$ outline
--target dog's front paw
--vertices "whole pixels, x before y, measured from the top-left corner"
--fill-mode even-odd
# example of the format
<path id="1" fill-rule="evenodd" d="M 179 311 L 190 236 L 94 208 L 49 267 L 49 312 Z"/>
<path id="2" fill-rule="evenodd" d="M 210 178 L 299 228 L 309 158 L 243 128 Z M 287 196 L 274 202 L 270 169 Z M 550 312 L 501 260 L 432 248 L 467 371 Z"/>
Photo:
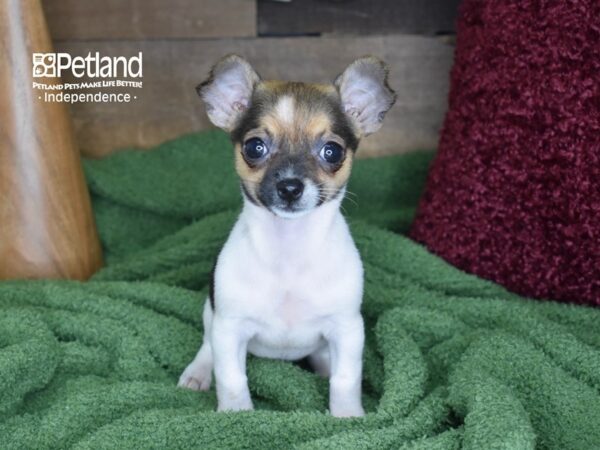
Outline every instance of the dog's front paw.
<path id="1" fill-rule="evenodd" d="M 245 411 L 254 410 L 253 405 L 250 399 L 230 399 L 227 401 L 219 401 L 217 411 L 223 412 L 224 411 Z"/>
<path id="2" fill-rule="evenodd" d="M 353 407 L 337 407 L 331 406 L 330 411 L 332 416 L 340 418 L 363 417 L 365 413 L 361 405 Z"/>
<path id="3" fill-rule="evenodd" d="M 218 406 L 217 411 L 242 411 L 253 410 L 253 405 L 249 391 L 246 386 L 242 389 L 227 389 L 217 383 L 217 394 Z"/>
<path id="4" fill-rule="evenodd" d="M 178 387 L 186 388 L 198 391 L 206 391 L 210 389 L 212 374 L 210 365 L 198 364 L 193 362 L 189 364 L 180 377 L 178 383 Z"/>

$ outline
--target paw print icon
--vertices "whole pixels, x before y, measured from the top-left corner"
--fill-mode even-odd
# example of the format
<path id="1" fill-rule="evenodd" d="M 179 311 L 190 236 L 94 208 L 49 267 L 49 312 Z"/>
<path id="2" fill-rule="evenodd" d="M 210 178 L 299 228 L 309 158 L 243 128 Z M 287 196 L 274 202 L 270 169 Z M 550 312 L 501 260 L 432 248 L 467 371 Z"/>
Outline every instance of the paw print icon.
<path id="1" fill-rule="evenodd" d="M 56 77 L 56 55 L 53 53 L 33 53 L 33 77 Z"/>

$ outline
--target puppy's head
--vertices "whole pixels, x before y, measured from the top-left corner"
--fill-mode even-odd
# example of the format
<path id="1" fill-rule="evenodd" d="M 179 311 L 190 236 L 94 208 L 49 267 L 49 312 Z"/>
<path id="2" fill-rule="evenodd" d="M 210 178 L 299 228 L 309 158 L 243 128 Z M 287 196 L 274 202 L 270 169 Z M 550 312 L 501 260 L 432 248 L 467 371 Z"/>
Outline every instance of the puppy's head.
<path id="1" fill-rule="evenodd" d="M 365 57 L 355 61 L 331 84 L 312 84 L 296 82 L 263 81 L 245 59 L 231 54 L 219 61 L 213 68 L 208 79 L 196 88 L 205 103 L 208 116 L 214 124 L 230 133 L 235 149 L 236 169 L 240 177 L 243 193 L 250 202 L 263 207 L 281 217 L 291 218 L 301 216 L 324 203 L 343 196 L 354 156 L 360 138 L 378 130 L 386 113 L 394 103 L 395 95 L 387 83 L 387 69 L 383 62 L 373 57 Z"/>

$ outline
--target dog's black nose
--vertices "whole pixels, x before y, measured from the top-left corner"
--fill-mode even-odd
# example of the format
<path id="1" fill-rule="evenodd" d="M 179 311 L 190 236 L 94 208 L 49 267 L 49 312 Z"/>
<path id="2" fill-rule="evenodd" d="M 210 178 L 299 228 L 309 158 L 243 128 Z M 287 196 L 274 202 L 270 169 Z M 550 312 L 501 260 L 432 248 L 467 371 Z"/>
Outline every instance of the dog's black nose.
<path id="1" fill-rule="evenodd" d="M 294 179 L 286 179 L 279 181 L 276 185 L 277 192 L 280 198 L 285 201 L 290 202 L 294 201 L 300 198 L 303 192 L 304 186 L 301 180 L 293 178 Z"/>

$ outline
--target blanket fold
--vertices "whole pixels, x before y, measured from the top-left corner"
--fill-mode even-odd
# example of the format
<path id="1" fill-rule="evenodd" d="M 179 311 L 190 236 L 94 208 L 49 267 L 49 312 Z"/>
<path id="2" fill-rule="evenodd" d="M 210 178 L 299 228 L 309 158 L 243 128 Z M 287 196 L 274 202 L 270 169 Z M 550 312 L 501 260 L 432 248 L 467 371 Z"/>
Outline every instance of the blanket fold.
<path id="1" fill-rule="evenodd" d="M 445 449 L 600 449 L 600 310 L 590 308 L 524 299 L 494 284 L 459 271 L 401 234 L 409 228 L 432 155 L 427 152 L 356 162 L 344 208 L 365 266 L 364 314 L 367 332 L 364 359 L 364 404 L 368 414 L 363 419 L 336 419 L 327 414 L 328 383 L 301 364 L 249 357 L 248 378 L 257 411 L 241 413 L 215 413 L 215 390 L 200 393 L 176 388 L 177 377 L 198 349 L 202 336 L 201 313 L 212 263 L 236 218 L 242 201 L 227 137 L 218 131 L 184 136 L 148 152 L 125 151 L 104 159 L 84 163 L 107 264 L 90 282 L 50 281 L 13 281 L 0 283 L 0 448 L 160 448 Z"/>

